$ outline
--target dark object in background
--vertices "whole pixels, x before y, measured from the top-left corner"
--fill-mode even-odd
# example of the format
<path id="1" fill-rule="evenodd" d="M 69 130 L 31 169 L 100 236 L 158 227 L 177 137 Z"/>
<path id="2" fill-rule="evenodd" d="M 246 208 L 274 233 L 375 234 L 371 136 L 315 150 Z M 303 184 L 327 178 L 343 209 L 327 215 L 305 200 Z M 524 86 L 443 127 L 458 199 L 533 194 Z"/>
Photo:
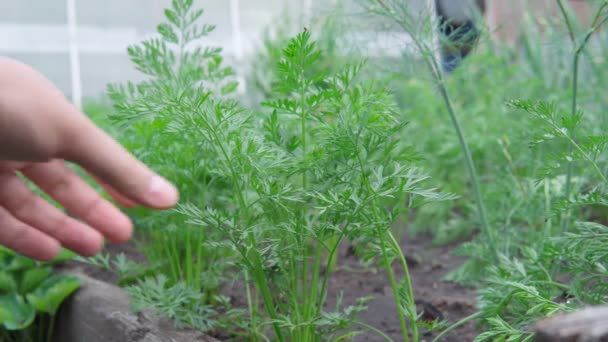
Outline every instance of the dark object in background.
<path id="1" fill-rule="evenodd" d="M 475 18 L 475 12 L 485 14 L 485 0 L 435 0 L 436 6 L 436 10 L 439 21 L 441 63 L 444 71 L 449 73 L 459 66 L 463 58 L 468 55 L 475 45 L 480 35 L 480 30 L 476 27 Z"/>

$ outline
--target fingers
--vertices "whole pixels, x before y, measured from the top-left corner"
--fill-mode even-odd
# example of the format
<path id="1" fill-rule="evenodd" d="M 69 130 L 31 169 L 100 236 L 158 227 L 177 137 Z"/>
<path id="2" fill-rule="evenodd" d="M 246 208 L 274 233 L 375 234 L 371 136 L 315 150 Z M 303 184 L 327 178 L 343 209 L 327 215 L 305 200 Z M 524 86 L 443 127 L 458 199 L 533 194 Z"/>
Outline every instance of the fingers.
<path id="1" fill-rule="evenodd" d="M 3 114 L 0 118 L 0 159 L 31 162 L 43 162 L 58 158 L 78 163 L 123 196 L 135 202 L 152 208 L 163 209 L 171 207 L 177 202 L 178 194 L 176 188 L 153 172 L 129 153 L 108 135 L 98 128 L 82 113 L 66 100 L 65 96 L 47 79 L 27 65 L 5 58 L 0 58 L 0 110 Z"/>
<path id="2" fill-rule="evenodd" d="M 67 128 L 65 136 L 65 146 L 60 157 L 77 163 L 93 174 L 104 183 L 128 199 L 151 208 L 164 209 L 174 206 L 178 199 L 178 193 L 175 187 L 167 181 L 156 174 L 134 157 L 108 135 L 99 129 L 84 116 L 80 116 L 72 125 Z"/>
<path id="3" fill-rule="evenodd" d="M 94 175 L 89 173 L 89 174 L 111 197 L 121 205 L 126 208 L 132 208 L 138 205 L 134 202 L 128 198 L 121 194 L 110 186 L 106 184 L 97 177 Z"/>
<path id="4" fill-rule="evenodd" d="M 126 242 L 131 237 L 133 228 L 129 218 L 109 202 L 104 199 L 91 187 L 72 170 L 59 160 L 46 163 L 33 163 L 20 171 L 66 209 L 87 223 L 102 234 L 109 240 L 116 243 Z"/>
<path id="5" fill-rule="evenodd" d="M 38 230 L 16 219 L 5 209 L 0 206 L 0 244 L 21 254 L 36 260 L 45 261 L 51 260 L 58 255 L 61 249 L 59 242 Z"/>
<path id="6" fill-rule="evenodd" d="M 88 226 L 66 215 L 60 210 L 56 208 L 35 194 L 13 173 L 4 172 L 0 174 L 0 205 L 6 209 L 15 219 L 20 221 L 30 227 L 37 229 L 48 236 L 59 241 L 62 245 L 71 250 L 82 255 L 91 256 L 100 251 L 103 247 L 104 239 L 100 233 Z"/>

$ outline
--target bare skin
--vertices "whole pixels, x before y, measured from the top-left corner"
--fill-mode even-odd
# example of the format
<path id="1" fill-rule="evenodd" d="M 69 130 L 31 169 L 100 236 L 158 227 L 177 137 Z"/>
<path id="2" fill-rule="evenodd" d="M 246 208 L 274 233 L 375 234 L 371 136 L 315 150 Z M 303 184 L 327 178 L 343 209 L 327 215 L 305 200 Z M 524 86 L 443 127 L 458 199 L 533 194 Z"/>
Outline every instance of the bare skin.
<path id="1" fill-rule="evenodd" d="M 96 126 L 83 114 L 76 109 L 50 81 L 28 66 L 13 60 L 0 57 L 0 244 L 36 260 L 49 260 L 57 256 L 62 246 L 84 256 L 94 255 L 101 250 L 106 239 L 115 243 L 128 241 L 132 234 L 132 223 L 118 208 L 104 199 L 80 177 L 64 164 L 67 160 L 82 167 L 94 177 L 119 204 L 126 206 L 140 205 L 156 209 L 166 209 L 175 205 L 178 199 L 178 192 L 174 186 L 156 174 L 129 153 L 124 148 Z M 18 176 L 25 176 L 82 221 L 74 219 L 30 191 Z"/>

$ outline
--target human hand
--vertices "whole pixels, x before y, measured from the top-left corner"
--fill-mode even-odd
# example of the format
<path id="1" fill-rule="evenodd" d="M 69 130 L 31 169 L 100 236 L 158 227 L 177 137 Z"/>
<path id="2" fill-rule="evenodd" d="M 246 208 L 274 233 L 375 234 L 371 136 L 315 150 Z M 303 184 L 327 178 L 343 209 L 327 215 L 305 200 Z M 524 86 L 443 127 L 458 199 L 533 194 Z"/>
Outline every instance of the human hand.
<path id="1" fill-rule="evenodd" d="M 134 157 L 75 108 L 52 83 L 30 67 L 8 58 L 0 58 L 0 244 L 26 256 L 39 260 L 48 260 L 57 256 L 62 246 L 84 256 L 94 255 L 103 248 L 104 238 L 116 243 L 129 240 L 132 233 L 132 223 L 119 209 L 107 201 L 66 165 L 65 160 L 79 165 L 93 176 L 116 201 L 125 206 L 141 205 L 157 209 L 167 209 L 178 201 L 178 193 L 175 187 L 152 171 Z M 18 176 L 25 176 L 70 212 L 81 218 L 83 222 L 74 219 L 33 193 Z"/>

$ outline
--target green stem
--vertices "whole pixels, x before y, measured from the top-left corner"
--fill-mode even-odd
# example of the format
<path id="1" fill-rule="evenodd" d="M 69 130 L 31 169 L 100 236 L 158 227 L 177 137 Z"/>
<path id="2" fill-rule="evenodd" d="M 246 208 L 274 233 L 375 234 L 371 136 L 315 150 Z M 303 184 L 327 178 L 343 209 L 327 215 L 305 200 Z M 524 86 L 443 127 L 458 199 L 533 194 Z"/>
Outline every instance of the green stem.
<path id="1" fill-rule="evenodd" d="M 389 342 L 393 342 L 393 339 L 392 339 L 384 333 L 378 329 L 372 326 L 362 322 L 356 321 L 351 321 L 352 324 L 360 326 L 373 332 L 382 337 L 385 341 Z"/>
<path id="2" fill-rule="evenodd" d="M 605 7 L 608 6 L 608 1 L 604 1 L 597 11 L 595 15 L 590 28 L 580 43 L 576 39 L 572 23 L 564 5 L 563 0 L 556 0 L 561 13 L 566 23 L 570 39 L 574 48 L 574 52 L 572 64 L 572 71 L 573 75 L 572 80 L 571 117 L 576 116 L 577 106 L 578 85 L 579 63 L 579 57 L 594 32 L 607 20 L 608 16 L 604 18 L 600 21 L 601 15 Z M 565 198 L 569 200 L 571 192 L 572 162 L 568 160 L 567 167 L 566 181 L 565 188 Z M 573 144 L 585 158 L 591 161 L 585 153 L 578 146 L 574 139 L 576 139 L 575 132 L 570 132 L 569 139 Z M 561 231 L 565 229 L 569 221 L 570 215 L 570 210 L 567 210 L 561 224 Z M 604 182 L 606 182 L 606 178 L 594 162 L 591 163 L 600 175 Z M 569 154 L 572 154 L 573 145 L 569 146 Z"/>
<path id="3" fill-rule="evenodd" d="M 553 286 L 558 288 L 562 290 L 570 290 L 570 286 L 564 284 L 558 283 L 554 281 L 548 280 L 550 281 L 544 281 L 540 280 L 542 281 L 531 281 L 530 284 L 537 284 L 542 285 Z"/>
<path id="4" fill-rule="evenodd" d="M 588 156 L 580 146 L 569 134 L 563 133 L 562 132 L 562 136 L 569 142 L 571 147 L 575 148 L 583 157 L 586 161 L 590 163 L 594 170 L 602 181 L 606 184 L 608 184 L 608 180 L 595 161 Z M 554 127 L 559 130 L 559 127 L 555 126 Z"/>
<path id="5" fill-rule="evenodd" d="M 311 316 L 317 313 L 317 308 L 316 308 L 318 292 L 319 288 L 318 287 L 320 271 L 320 266 L 322 254 L 322 244 L 317 241 L 317 244 L 313 269 L 313 276 L 312 280 L 310 284 L 310 293 L 308 303 L 308 307 L 306 307 L 306 313 L 304 316 L 304 320 L 307 322 L 311 321 L 315 318 Z M 304 341 L 307 341 L 309 336 L 314 334 L 315 326 L 312 324 L 308 324 L 307 327 Z M 322 296 L 325 294 L 321 293 L 320 295 Z"/>
<path id="6" fill-rule="evenodd" d="M 202 287 L 201 279 L 205 263 L 202 261 L 204 260 L 203 256 L 204 250 L 203 251 L 204 233 L 199 230 L 198 235 L 196 251 L 196 270 L 194 283 L 197 289 Z"/>
<path id="7" fill-rule="evenodd" d="M 330 270 L 332 270 L 332 271 L 336 268 L 338 259 L 337 253 L 336 255 L 335 253 L 330 256 L 328 254 L 328 260 L 327 264 Z M 338 242 L 336 236 L 333 236 L 329 238 L 324 242 L 331 246 L 335 246 Z"/>
<path id="8" fill-rule="evenodd" d="M 563 16 L 567 26 L 569 37 L 573 44 L 576 44 L 576 39 L 574 33 L 574 29 L 571 21 L 569 15 L 568 15 L 562 0 L 558 0 L 556 1 L 557 3 L 559 8 L 562 15 Z"/>
<path id="9" fill-rule="evenodd" d="M 321 309 L 323 308 L 328 280 L 331 272 L 330 266 L 331 260 L 335 254 L 345 235 L 345 232 L 349 225 L 349 222 L 347 222 L 341 232 L 337 239 L 337 241 L 330 252 L 326 264 L 325 272 L 324 272 L 322 285 L 321 290 L 322 295 L 319 299 L 319 302 L 317 306 L 317 310 L 316 314 L 319 314 Z"/>
<path id="10" fill-rule="evenodd" d="M 480 222 L 482 232 L 488 240 L 488 250 L 495 260 L 498 255 L 495 232 L 490 225 L 488 220 L 478 177 L 474 162 L 466 139 L 456 114 L 450 97 L 446 87 L 440 66 L 435 56 L 429 52 L 434 50 L 425 45 L 404 19 L 397 17 L 395 10 L 384 3 L 384 1 L 378 0 L 375 1 L 386 10 L 381 13 L 396 22 L 406 32 L 410 34 L 416 47 L 421 53 L 425 55 L 423 59 L 432 73 L 434 79 L 448 112 L 450 119 L 457 134 L 461 149 L 464 155 L 465 163 L 474 196 L 476 202 L 478 218 Z"/>
<path id="11" fill-rule="evenodd" d="M 289 270 L 288 274 L 292 275 L 291 276 L 290 283 L 291 290 L 294 295 L 290 299 L 294 308 L 300 306 L 300 290 L 300 280 L 299 265 L 297 261 L 298 250 L 294 248 L 290 251 L 288 263 L 289 263 Z M 294 310 L 294 316 L 296 316 L 292 318 L 299 322 L 302 318 L 299 310 Z"/>
<path id="12" fill-rule="evenodd" d="M 185 255 L 185 262 L 186 284 L 191 287 L 193 286 L 193 267 L 192 262 L 193 264 L 192 256 L 193 258 L 191 242 L 192 238 L 192 228 L 186 228 Z"/>
<path id="13" fill-rule="evenodd" d="M 307 223 L 306 219 L 307 213 L 307 203 L 305 202 L 303 206 L 300 221 L 300 225 L 297 238 L 299 242 L 302 253 L 302 272 L 300 275 L 302 303 L 304 310 L 303 320 L 309 321 L 310 306 L 316 304 L 316 299 L 308 296 L 309 286 L 311 294 L 316 291 L 316 285 L 313 280 L 312 284 L 308 284 L 308 264 L 309 260 L 308 253 L 308 242 L 304 237 L 305 226 Z M 308 183 L 307 176 L 308 171 L 307 152 L 307 125 L 308 109 L 306 105 L 306 94 L 305 71 L 304 64 L 305 60 L 304 50 L 300 48 L 300 81 L 299 87 L 300 107 L 300 127 L 303 171 L 302 174 L 302 189 L 306 192 Z M 308 342 L 308 337 L 309 327 L 305 327 L 304 332 L 303 341 Z M 315 260 L 315 267 L 318 267 L 318 260 Z M 318 274 L 313 274 L 314 277 L 318 280 Z"/>
<path id="14" fill-rule="evenodd" d="M 388 231 L 389 241 L 392 246 L 395 250 L 400 262 L 404 272 L 404 278 L 406 283 L 407 289 L 407 294 L 409 297 L 410 304 L 414 304 L 415 299 L 408 266 L 403 252 L 398 242 L 395 238 L 390 231 Z M 411 326 L 412 334 L 412 338 L 415 342 L 419 340 L 419 334 L 418 325 L 416 324 L 417 316 L 412 317 L 410 314 L 410 319 L 412 322 Z M 408 313 L 416 312 L 415 308 L 412 310 L 408 310 Z"/>
<path id="15" fill-rule="evenodd" d="M 178 254 L 177 254 L 174 234 L 164 234 L 165 236 L 166 245 L 161 249 L 166 252 L 169 263 L 169 270 L 174 282 L 179 281 L 181 274 L 181 268 L 179 265 L 179 261 L 180 259 Z"/>
<path id="16" fill-rule="evenodd" d="M 384 260 L 386 270 L 389 276 L 389 279 L 393 294 L 394 299 L 398 313 L 401 327 L 404 339 L 405 342 L 409 342 L 409 338 L 407 326 L 400 301 L 400 297 L 392 266 L 386 251 L 386 245 L 385 234 L 388 234 L 392 239 L 392 244 L 394 244 L 394 238 L 390 232 L 390 227 L 386 232 L 377 230 L 381 245 L 382 256 Z M 366 175 L 365 169 L 358 148 L 356 155 L 364 183 L 370 193 L 375 194 L 375 192 Z M 408 271 L 407 265 L 405 262 L 404 272 L 406 272 L 410 300 L 413 302 L 414 298 Z M 412 333 L 414 341 L 418 342 L 418 331 L 415 318 L 412 321 Z M 373 213 L 376 222 L 380 222 L 377 211 L 378 206 L 374 205 L 376 203 L 371 203 L 373 208 Z M 405 260 L 400 248 L 396 249 L 400 252 L 400 257 Z M 358 145 L 358 139 L 356 144 Z"/>
<path id="17" fill-rule="evenodd" d="M 543 243 L 546 243 L 551 235 L 552 228 L 551 209 L 551 196 L 549 186 L 549 181 L 546 177 L 543 181 L 545 202 L 544 204 L 545 210 L 545 221 L 544 236 Z"/>
<path id="18" fill-rule="evenodd" d="M 252 342 L 258 341 L 257 334 L 257 325 L 256 321 L 257 311 L 257 307 L 253 306 L 251 292 L 249 282 L 249 275 L 247 270 L 244 270 L 245 285 L 246 293 L 246 298 L 249 311 L 250 315 L 250 321 L 251 329 L 253 332 L 250 337 L 254 339 Z"/>
<path id="19" fill-rule="evenodd" d="M 482 317 L 482 312 L 478 312 L 464 318 L 447 328 L 443 331 L 436 337 L 431 341 L 434 342 L 438 342 L 442 338 L 452 331 L 467 323 L 480 317 Z"/>
<path id="20" fill-rule="evenodd" d="M 279 341 L 285 341 L 282 334 L 281 330 L 276 321 L 278 318 L 275 307 L 274 303 L 266 277 L 263 271 L 263 265 L 261 261 L 261 258 L 257 250 L 253 250 L 252 254 L 253 264 L 257 272 L 254 272 L 254 276 L 259 287 L 262 293 L 262 297 L 264 300 L 264 307 L 270 316 L 273 321 L 272 325 L 276 335 Z M 252 246 L 256 246 L 255 241 L 252 234 L 250 234 L 250 242 Z"/>
<path id="21" fill-rule="evenodd" d="M 254 235 L 251 231 L 248 235 L 248 242 L 251 246 L 252 264 L 254 268 L 254 277 L 256 282 L 260 288 L 264 302 L 264 307 L 273 321 L 272 326 L 279 341 L 285 341 L 276 320 L 278 319 L 273 298 L 265 275 L 262 261 L 259 253 Z M 247 225 L 249 222 L 249 215 L 241 184 L 240 184 L 238 175 L 224 146 L 215 129 L 207 122 L 209 130 L 212 134 L 222 155 L 228 166 L 233 183 L 236 189 L 238 202 L 243 213 L 244 221 Z"/>
<path id="22" fill-rule="evenodd" d="M 400 301 L 400 297 L 397 282 L 396 282 L 394 273 L 392 269 L 391 263 L 387 254 L 387 248 L 384 232 L 378 232 L 380 238 L 382 257 L 385 264 L 385 268 L 387 272 L 389 277 L 389 281 L 393 294 L 395 304 L 397 308 L 401 328 L 404 340 L 404 342 L 409 342 L 409 337 L 407 325 L 403 312 Z M 415 324 L 415 322 L 412 323 Z"/>
<path id="23" fill-rule="evenodd" d="M 482 231 L 488 240 L 488 248 L 495 258 L 497 257 L 496 238 L 494 232 L 490 226 L 487 216 L 480 185 L 479 179 L 469 147 L 452 104 L 451 99 L 443 82 L 443 78 L 440 71 L 439 73 L 438 84 L 439 90 L 447 109 L 451 120 L 458 137 L 465 159 L 465 163 L 469 176 L 477 207 L 478 215 L 481 225 Z"/>

